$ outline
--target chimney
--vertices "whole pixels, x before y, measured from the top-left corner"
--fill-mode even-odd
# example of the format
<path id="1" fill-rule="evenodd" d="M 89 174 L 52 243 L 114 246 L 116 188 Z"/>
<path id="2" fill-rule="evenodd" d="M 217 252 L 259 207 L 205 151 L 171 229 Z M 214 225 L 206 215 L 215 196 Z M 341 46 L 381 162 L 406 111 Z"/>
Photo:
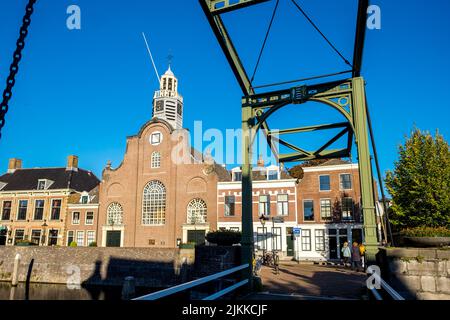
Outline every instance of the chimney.
<path id="1" fill-rule="evenodd" d="M 73 155 L 69 155 L 67 158 L 67 163 L 66 170 L 69 171 L 78 171 L 78 156 Z"/>
<path id="2" fill-rule="evenodd" d="M 16 170 L 21 169 L 22 169 L 22 160 L 15 158 L 13 158 L 9 160 L 8 171 L 6 172 L 10 173 L 14 173 Z"/>
<path id="3" fill-rule="evenodd" d="M 260 167 L 264 167 L 265 165 L 264 160 L 262 156 L 263 155 L 260 155 L 258 160 L 257 162 L 257 166 Z"/>

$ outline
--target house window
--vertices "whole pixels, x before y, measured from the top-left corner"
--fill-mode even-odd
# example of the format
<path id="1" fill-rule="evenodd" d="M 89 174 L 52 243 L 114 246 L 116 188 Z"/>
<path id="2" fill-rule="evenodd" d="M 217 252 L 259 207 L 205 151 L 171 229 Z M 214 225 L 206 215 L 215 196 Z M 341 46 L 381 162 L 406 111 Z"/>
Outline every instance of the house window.
<path id="1" fill-rule="evenodd" d="M 122 225 L 123 223 L 123 210 L 122 206 L 118 203 L 115 202 L 110 204 L 107 210 L 107 224 L 110 225 Z"/>
<path id="2" fill-rule="evenodd" d="M 276 170 L 269 170 L 268 173 L 268 180 L 278 180 L 278 171 Z"/>
<path id="3" fill-rule="evenodd" d="M 188 223 L 193 224 L 202 223 L 206 223 L 207 219 L 207 206 L 205 201 L 201 199 L 194 199 L 189 202 L 187 209 L 187 219 Z"/>
<path id="4" fill-rule="evenodd" d="M 27 214 L 27 212 L 28 200 L 20 200 L 19 203 L 18 211 L 17 220 L 22 221 L 26 220 Z"/>
<path id="5" fill-rule="evenodd" d="M 72 217 L 72 223 L 73 225 L 77 225 L 80 224 L 80 212 L 73 212 Z"/>
<path id="6" fill-rule="evenodd" d="M 74 231 L 68 231 L 67 236 L 67 246 L 70 246 L 71 243 L 74 242 Z"/>
<path id="7" fill-rule="evenodd" d="M 150 181 L 145 187 L 143 193 L 142 216 L 142 225 L 160 225 L 165 224 L 166 198 L 166 189 L 164 185 L 159 181 Z"/>
<path id="8" fill-rule="evenodd" d="M 25 230 L 23 229 L 17 229 L 15 230 L 14 243 L 15 245 L 20 241 L 24 240 L 25 236 Z"/>
<path id="9" fill-rule="evenodd" d="M 270 195 L 263 195 L 259 197 L 259 214 L 260 216 L 263 215 L 267 216 L 270 215 Z"/>
<path id="10" fill-rule="evenodd" d="M 316 230 L 315 231 L 315 250 L 318 251 L 325 251 L 325 230 L 323 229 L 318 229 Z"/>
<path id="11" fill-rule="evenodd" d="M 162 141 L 162 134 L 160 132 L 156 132 L 152 134 L 151 133 L 150 140 L 151 144 L 154 145 L 159 145 Z"/>
<path id="12" fill-rule="evenodd" d="M 329 191 L 331 190 L 330 177 L 329 175 L 323 175 L 319 177 L 320 187 L 320 191 Z"/>
<path id="13" fill-rule="evenodd" d="M 55 230 L 53 229 L 49 231 L 48 246 L 56 246 L 58 241 L 58 230 Z"/>
<path id="14" fill-rule="evenodd" d="M 265 227 L 258 227 L 257 230 L 257 249 L 260 250 L 267 250 L 267 228 Z"/>
<path id="15" fill-rule="evenodd" d="M 230 217 L 235 215 L 235 196 L 225 196 L 225 216 Z"/>
<path id="16" fill-rule="evenodd" d="M 161 154 L 158 152 L 153 152 L 151 158 L 151 168 L 160 168 L 161 164 Z"/>
<path id="17" fill-rule="evenodd" d="M 281 241 L 282 237 L 281 232 L 281 227 L 274 227 L 276 228 L 272 228 L 272 250 L 282 251 L 281 250 L 282 246 Z"/>
<path id="18" fill-rule="evenodd" d="M 41 237 L 41 230 L 32 230 L 31 235 L 31 242 L 37 245 L 41 244 L 40 243 Z"/>
<path id="19" fill-rule="evenodd" d="M 77 235 L 76 242 L 78 247 L 80 247 L 84 246 L 84 231 L 77 231 Z"/>
<path id="20" fill-rule="evenodd" d="M 10 220 L 11 216 L 11 208 L 12 202 L 10 201 L 5 201 L 3 202 L 2 213 L 2 220 L 5 221 Z"/>
<path id="21" fill-rule="evenodd" d="M 311 230 L 305 229 L 302 230 L 302 236 L 301 234 L 302 240 L 302 251 L 311 251 Z"/>
<path id="22" fill-rule="evenodd" d="M 331 220 L 332 218 L 331 213 L 332 209 L 331 200 L 329 199 L 321 199 L 320 202 L 320 207 L 321 219 L 324 220 Z"/>
<path id="23" fill-rule="evenodd" d="M 88 212 L 86 213 L 86 217 L 85 224 L 88 225 L 93 225 L 94 223 L 94 212 Z"/>
<path id="24" fill-rule="evenodd" d="M 38 180 L 38 183 L 37 190 L 45 190 L 46 188 L 46 180 Z"/>
<path id="25" fill-rule="evenodd" d="M 353 218 L 353 207 L 354 207 L 353 203 L 353 199 L 350 197 L 345 197 L 343 198 L 342 199 L 342 219 L 347 220 L 352 220 Z"/>
<path id="26" fill-rule="evenodd" d="M 81 203 L 83 204 L 87 204 L 89 201 L 89 197 L 88 195 L 85 195 L 81 196 Z"/>
<path id="27" fill-rule="evenodd" d="M 233 180 L 236 181 L 242 181 L 242 172 L 234 172 L 233 175 Z"/>
<path id="28" fill-rule="evenodd" d="M 95 235 L 95 231 L 87 231 L 87 244 L 89 247 L 92 243 L 96 242 Z"/>
<path id="29" fill-rule="evenodd" d="M 44 211 L 44 207 L 45 201 L 43 200 L 36 200 L 35 202 L 34 219 L 35 220 L 40 221 L 38 220 L 43 220 Z"/>
<path id="30" fill-rule="evenodd" d="M 278 215 L 285 216 L 286 216 L 289 214 L 288 209 L 288 195 L 286 194 L 281 194 L 277 196 L 277 203 L 278 211 Z"/>
<path id="31" fill-rule="evenodd" d="M 313 200 L 305 200 L 304 203 L 304 221 L 314 221 L 314 204 Z"/>
<path id="32" fill-rule="evenodd" d="M 352 183 L 351 174 L 341 174 L 340 177 L 340 186 L 341 190 L 348 190 L 352 189 Z"/>
<path id="33" fill-rule="evenodd" d="M 62 200 L 58 199 L 54 200 L 52 200 L 51 216 L 51 220 L 59 220 L 60 218 L 61 206 Z"/>

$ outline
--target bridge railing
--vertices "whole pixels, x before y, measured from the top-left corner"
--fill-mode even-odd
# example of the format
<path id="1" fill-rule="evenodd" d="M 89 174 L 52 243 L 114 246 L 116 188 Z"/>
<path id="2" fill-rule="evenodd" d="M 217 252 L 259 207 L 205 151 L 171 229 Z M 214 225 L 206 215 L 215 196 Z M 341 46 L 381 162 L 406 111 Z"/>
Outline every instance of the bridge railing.
<path id="1" fill-rule="evenodd" d="M 232 274 L 250 267 L 248 263 L 240 266 L 198 279 L 178 285 L 156 292 L 133 299 L 134 300 L 155 300 L 163 298 L 190 289 L 221 278 L 228 275 Z M 245 279 L 230 286 L 213 294 L 202 299 L 204 300 L 215 300 L 245 285 L 248 283 L 248 279 Z"/>
<path id="2" fill-rule="evenodd" d="M 373 277 L 374 277 L 376 281 L 380 284 L 380 289 L 377 289 L 373 286 L 369 288 L 370 293 L 372 294 L 375 299 L 380 301 L 382 300 L 386 300 L 382 297 L 387 297 L 391 300 L 400 301 L 405 300 L 402 296 L 387 283 L 377 274 L 375 273 L 373 274 L 368 274 Z"/>

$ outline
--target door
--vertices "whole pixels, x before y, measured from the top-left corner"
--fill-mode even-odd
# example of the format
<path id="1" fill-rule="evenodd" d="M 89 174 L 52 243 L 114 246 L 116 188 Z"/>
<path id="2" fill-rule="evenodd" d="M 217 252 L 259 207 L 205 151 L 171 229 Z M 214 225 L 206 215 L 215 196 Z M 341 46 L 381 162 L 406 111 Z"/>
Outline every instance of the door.
<path id="1" fill-rule="evenodd" d="M 107 231 L 106 238 L 106 247 L 120 247 L 121 245 L 121 231 Z"/>
<path id="2" fill-rule="evenodd" d="M 291 227 L 286 229 L 287 234 L 286 237 L 287 252 L 287 256 L 292 257 L 294 256 L 294 239 L 293 228 Z"/>
<path id="3" fill-rule="evenodd" d="M 362 242 L 362 229 L 353 229 L 352 232 L 352 242 L 358 242 L 358 244 L 361 244 Z"/>
<path id="4" fill-rule="evenodd" d="M 338 259 L 337 242 L 337 238 L 334 236 L 330 236 L 329 239 L 329 255 L 330 255 L 329 259 L 334 260 Z"/>
<path id="5" fill-rule="evenodd" d="M 205 243 L 205 237 L 206 233 L 205 230 L 188 230 L 187 233 L 187 242 L 190 243 L 194 243 L 197 245 L 201 245 Z"/>
<path id="6" fill-rule="evenodd" d="M 2 229 L 1 231 L 0 229 L 0 246 L 2 246 L 6 245 L 7 231 L 6 229 Z"/>

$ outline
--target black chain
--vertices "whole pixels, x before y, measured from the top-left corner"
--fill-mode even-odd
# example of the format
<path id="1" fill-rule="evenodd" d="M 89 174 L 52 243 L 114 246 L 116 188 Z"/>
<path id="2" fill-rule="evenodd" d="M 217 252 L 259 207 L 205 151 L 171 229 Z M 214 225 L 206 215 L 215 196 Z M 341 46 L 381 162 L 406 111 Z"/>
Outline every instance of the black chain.
<path id="1" fill-rule="evenodd" d="M 8 111 L 8 105 L 10 100 L 12 96 L 12 90 L 14 86 L 15 82 L 15 77 L 18 72 L 19 68 L 19 63 L 22 57 L 22 51 L 25 46 L 25 39 L 28 33 L 28 28 L 31 22 L 31 18 L 33 11 L 33 6 L 37 0 L 29 0 L 29 1 L 26 7 L 26 12 L 23 19 L 23 23 L 20 29 L 20 34 L 19 38 L 16 43 L 16 49 L 13 55 L 13 61 L 10 67 L 10 73 L 7 79 L 6 83 L 6 87 L 3 93 L 3 98 L 0 104 L 0 139 L 1 137 L 1 131 L 5 124 L 5 116 Z"/>

